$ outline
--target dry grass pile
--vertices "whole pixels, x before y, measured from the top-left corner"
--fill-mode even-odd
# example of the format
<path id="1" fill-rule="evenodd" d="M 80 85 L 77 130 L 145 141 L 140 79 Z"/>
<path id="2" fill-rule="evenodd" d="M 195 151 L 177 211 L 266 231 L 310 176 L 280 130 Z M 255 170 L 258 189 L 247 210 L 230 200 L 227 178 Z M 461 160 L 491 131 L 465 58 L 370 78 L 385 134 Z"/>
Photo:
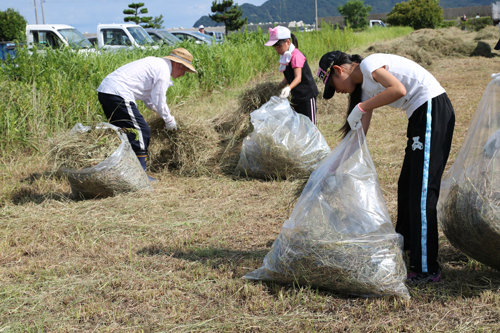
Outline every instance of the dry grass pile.
<path id="1" fill-rule="evenodd" d="M 178 130 L 174 131 L 166 131 L 163 119 L 157 116 L 148 122 L 151 130 L 151 143 L 149 149 L 150 164 L 153 171 L 164 169 L 176 170 L 179 174 L 187 176 L 213 176 L 222 172 L 228 174 L 232 173 L 238 162 L 242 141 L 253 130 L 249 114 L 266 102 L 278 92 L 277 83 L 265 82 L 256 85 L 242 94 L 239 99 L 239 107 L 228 112 L 224 112 L 216 118 L 211 120 L 206 120 L 179 113 L 176 117 Z"/>
<path id="2" fill-rule="evenodd" d="M 423 66 L 431 65 L 435 61 L 444 57 L 460 57 L 479 56 L 492 57 L 491 49 L 490 45 L 483 42 L 474 42 L 470 33 L 462 31 L 457 28 L 452 28 L 448 29 L 423 29 L 415 31 L 408 35 L 400 39 L 386 43 L 376 43 L 366 49 L 366 53 L 370 54 L 375 53 L 387 53 L 400 55 L 409 58 Z"/>
<path id="3" fill-rule="evenodd" d="M 499 31 L 498 27 L 494 26 L 489 26 L 477 32 L 475 37 L 474 38 L 475 41 L 484 40 L 492 40 L 497 41 L 499 37 Z"/>
<path id="4" fill-rule="evenodd" d="M 448 195 L 443 202 L 442 213 L 440 223 L 444 233 L 452 245 L 472 258 L 493 268 L 500 269 L 500 178 L 486 171 L 482 171 L 475 180 L 467 178 L 461 182 L 454 183 L 451 187 Z"/>
<path id="5" fill-rule="evenodd" d="M 381 296 L 396 295 L 408 298 L 408 292 L 404 285 L 406 270 L 400 248 L 400 239 L 397 234 L 379 237 L 352 239 L 342 239 L 341 235 L 332 233 L 330 228 L 323 230 L 315 230 L 311 232 L 319 237 L 312 237 L 307 233 L 285 235 L 282 231 L 275 242 L 271 251 L 268 256 L 270 269 L 266 269 L 266 273 L 275 281 L 286 284 L 308 285 L 322 288 L 345 294 L 364 296 Z"/>
<path id="6" fill-rule="evenodd" d="M 213 125 L 210 121 L 199 118 L 195 118 L 180 114 L 176 116 L 177 126 L 177 131 L 166 131 L 164 120 L 158 116 L 148 122 L 151 130 L 151 143 L 149 149 L 150 164 L 153 171 L 158 171 L 166 168 L 170 170 L 174 170 L 181 175 L 188 176 L 209 176 L 217 173 L 216 169 L 219 144 L 220 138 Z"/>
<path id="7" fill-rule="evenodd" d="M 152 187 L 127 139 L 122 140 L 115 129 L 92 126 L 88 131 L 77 131 L 69 133 L 54 139 L 48 157 L 53 160 L 54 170 L 60 170 L 68 179 L 73 197 L 87 199 L 112 196 L 121 193 L 136 191 Z"/>
<path id="8" fill-rule="evenodd" d="M 232 174 L 238 164 L 243 140 L 254 130 L 250 120 L 250 113 L 258 109 L 272 98 L 270 97 L 279 95 L 278 83 L 274 82 L 263 82 L 255 85 L 241 94 L 238 99 L 239 107 L 230 112 L 225 113 L 213 120 L 216 130 L 220 133 L 221 137 L 219 162 L 222 171 L 228 174 Z"/>
<path id="9" fill-rule="evenodd" d="M 61 168 L 76 169 L 78 170 L 93 167 L 102 162 L 112 154 L 121 145 L 121 140 L 116 131 L 110 128 L 96 129 L 95 127 L 85 132 L 77 132 L 73 134 L 65 134 L 58 136 L 52 140 L 48 157 L 53 163 L 54 170 L 58 170 Z"/>

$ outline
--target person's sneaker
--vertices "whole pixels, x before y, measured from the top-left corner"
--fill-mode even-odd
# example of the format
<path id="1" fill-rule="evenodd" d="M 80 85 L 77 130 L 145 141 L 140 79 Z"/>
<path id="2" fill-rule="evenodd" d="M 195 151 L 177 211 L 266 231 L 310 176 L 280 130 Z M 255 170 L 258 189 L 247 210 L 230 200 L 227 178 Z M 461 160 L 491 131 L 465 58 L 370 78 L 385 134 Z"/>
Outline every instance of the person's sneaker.
<path id="1" fill-rule="evenodd" d="M 407 282 L 410 284 L 418 284 L 431 283 L 440 282 L 442 277 L 441 271 L 439 268 L 438 271 L 434 273 L 423 273 L 409 272 L 407 275 Z"/>

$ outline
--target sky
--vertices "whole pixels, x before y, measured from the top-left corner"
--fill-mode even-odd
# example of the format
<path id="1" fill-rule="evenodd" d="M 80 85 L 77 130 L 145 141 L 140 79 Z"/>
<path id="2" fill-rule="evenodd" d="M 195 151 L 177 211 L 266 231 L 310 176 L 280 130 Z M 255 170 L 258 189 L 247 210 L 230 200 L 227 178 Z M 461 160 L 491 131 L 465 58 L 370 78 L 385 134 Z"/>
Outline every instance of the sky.
<path id="1" fill-rule="evenodd" d="M 204 15 L 211 14 L 212 0 L 40 0 L 36 0 L 36 6 L 38 14 L 38 23 L 43 24 L 44 15 L 46 24 L 66 24 L 74 27 L 82 33 L 96 33 L 98 23 L 107 24 L 112 23 L 123 23 L 123 10 L 128 8 L 128 4 L 143 2 L 148 10 L 147 16 L 156 16 L 163 15 L 164 28 L 192 28 L 195 22 Z M 35 0 L 4 0 L 0 0 L 0 10 L 4 11 L 9 8 L 14 8 L 31 24 L 36 24 L 35 7 Z M 233 2 L 239 5 L 246 3 L 259 6 L 268 0 L 242 0 Z M 42 14 L 42 2 L 43 1 L 43 16 Z"/>

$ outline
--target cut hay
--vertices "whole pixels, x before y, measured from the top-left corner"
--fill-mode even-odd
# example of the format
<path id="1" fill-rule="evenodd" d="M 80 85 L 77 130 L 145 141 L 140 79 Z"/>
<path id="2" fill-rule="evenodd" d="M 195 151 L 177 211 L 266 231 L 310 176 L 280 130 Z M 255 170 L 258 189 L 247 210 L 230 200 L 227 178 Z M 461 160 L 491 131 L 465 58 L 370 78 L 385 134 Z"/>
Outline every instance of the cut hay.
<path id="1" fill-rule="evenodd" d="M 497 41 L 499 37 L 499 31 L 498 27 L 494 26 L 489 26 L 477 32 L 475 37 L 474 38 L 475 41 L 484 40 L 492 40 Z"/>
<path id="2" fill-rule="evenodd" d="M 151 143 L 149 149 L 150 168 L 156 171 L 167 169 L 186 176 L 215 176 L 221 173 L 232 175 L 238 163 L 243 140 L 254 130 L 250 120 L 250 113 L 264 104 L 273 96 L 279 94 L 278 83 L 272 82 L 263 82 L 255 85 L 241 94 L 239 98 L 239 106 L 211 120 L 198 119 L 183 115 L 181 111 L 176 116 L 178 131 L 166 131 L 163 119 L 158 116 L 148 121 L 151 131 Z"/>
<path id="3" fill-rule="evenodd" d="M 236 176 L 247 176 L 264 179 L 288 179 L 294 177 L 303 177 L 309 175 L 320 161 L 330 153 L 330 148 L 316 126 L 306 117 L 293 111 L 288 101 L 274 96 L 258 110 L 251 112 L 251 121 L 254 128 L 253 132 L 243 140 L 239 162 L 234 171 Z"/>
<path id="4" fill-rule="evenodd" d="M 265 271 L 274 281 L 287 284 L 309 285 L 345 294 L 364 296 L 379 296 L 397 295 L 407 297 L 407 291 L 401 288 L 406 271 L 400 248 L 400 238 L 396 235 L 388 237 L 350 239 L 342 240 L 338 235 L 329 235 L 329 229 L 315 230 L 316 238 L 307 233 L 291 235 L 287 237 L 280 234 L 274 244 L 269 257 L 273 259 L 275 263 L 269 263 L 273 270 L 266 269 Z M 384 261 L 390 265 L 391 274 L 388 274 Z"/>
<path id="5" fill-rule="evenodd" d="M 464 40 L 463 35 L 468 33 L 456 28 L 448 29 L 421 29 L 393 42 L 376 43 L 370 46 L 366 51 L 366 55 L 374 53 L 385 53 L 394 54 L 406 57 L 418 63 L 423 66 L 431 65 L 435 59 L 439 59 L 444 56 L 449 57 L 461 57 L 480 56 L 491 57 L 491 48 L 488 49 L 471 40 Z"/>
<path id="6" fill-rule="evenodd" d="M 259 108 L 270 100 L 272 96 L 279 96 L 281 91 L 278 87 L 278 83 L 272 82 L 265 82 L 257 84 L 252 88 L 246 91 L 239 97 L 240 111 L 241 112 L 248 114 Z"/>
<path id="7" fill-rule="evenodd" d="M 294 149 L 289 149 L 284 145 L 276 143 L 272 137 L 257 133 L 252 136 L 252 141 L 248 140 L 246 144 L 245 157 L 240 159 L 238 164 L 233 173 L 238 176 L 246 176 L 263 179 L 278 179 L 301 178 L 305 178 L 312 172 L 312 168 L 307 168 L 302 162 L 303 147 L 294 147 Z M 320 156 L 318 151 L 318 155 L 315 159 L 320 160 L 328 154 L 324 156 Z"/>
<path id="8" fill-rule="evenodd" d="M 443 203 L 440 225 L 444 233 L 452 245 L 472 258 L 493 268 L 500 269 L 500 181 L 497 175 L 494 179 L 490 173 L 481 172 L 477 180 L 466 179 L 452 185 L 448 194 Z"/>
<path id="9" fill-rule="evenodd" d="M 177 172 L 181 175 L 188 176 L 210 176 L 217 172 L 216 168 L 220 137 L 209 120 L 197 119 L 180 114 L 176 116 L 177 124 L 177 131 L 167 131 L 165 128 L 165 122 L 161 117 L 157 116 L 148 122 L 151 130 L 151 143 L 149 149 L 150 166 L 152 170 L 157 171 L 164 169 Z"/>
<path id="10" fill-rule="evenodd" d="M 246 279 L 272 281 L 288 284 L 308 285 L 347 294 L 362 296 L 380 296 L 397 295 L 409 299 L 408 291 L 404 283 L 406 276 L 406 268 L 402 254 L 402 236 L 396 233 L 392 225 L 378 181 L 375 169 L 366 145 L 363 132 L 360 128 L 357 132 L 351 131 L 333 151 L 319 164 L 310 177 L 288 220 L 284 222 L 281 231 L 259 269 L 245 275 Z"/>
<path id="11" fill-rule="evenodd" d="M 277 82 L 263 82 L 255 85 L 241 94 L 238 99 L 239 107 L 216 118 L 212 122 L 214 123 L 215 129 L 219 132 L 221 137 L 219 158 L 219 164 L 222 172 L 226 174 L 232 174 L 237 166 L 240 156 L 242 144 L 243 140 L 254 130 L 250 120 L 250 113 L 258 109 L 270 100 L 272 96 L 277 96 L 280 92 Z"/>
<path id="12" fill-rule="evenodd" d="M 119 129 L 106 123 L 102 123 L 94 126 L 85 127 L 78 123 L 71 132 L 54 140 L 53 146 L 48 155 L 53 161 L 56 170 L 60 170 L 68 179 L 72 192 L 73 197 L 85 199 L 99 198 L 111 196 L 121 193 L 136 191 L 151 188 L 150 182 L 131 147 L 125 134 L 119 134 Z"/>
<path id="13" fill-rule="evenodd" d="M 52 139 L 51 146 L 48 156 L 52 162 L 54 170 L 58 170 L 62 168 L 73 169 L 83 169 L 93 167 L 102 162 L 112 154 L 121 145 L 121 140 L 116 131 L 110 128 L 97 129 L 94 125 L 90 130 L 85 132 L 79 131 L 72 134 L 65 133 Z"/>

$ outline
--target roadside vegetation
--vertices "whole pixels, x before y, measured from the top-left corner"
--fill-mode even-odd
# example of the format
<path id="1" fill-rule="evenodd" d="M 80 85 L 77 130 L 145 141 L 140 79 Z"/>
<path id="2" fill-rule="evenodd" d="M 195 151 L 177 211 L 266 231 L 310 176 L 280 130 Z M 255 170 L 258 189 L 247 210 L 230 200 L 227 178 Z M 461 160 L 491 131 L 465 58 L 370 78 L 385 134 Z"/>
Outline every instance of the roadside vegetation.
<path id="1" fill-rule="evenodd" d="M 170 168 L 157 169 L 152 175 L 159 179 L 152 192 L 139 192 L 102 199 L 77 201 L 71 198 L 68 182 L 51 171 L 46 155 L 50 138 L 70 128 L 77 122 L 92 123 L 103 119 L 95 90 L 106 75 L 123 64 L 149 55 L 165 56 L 169 49 L 83 56 L 65 51 L 31 55 L 21 52 L 19 60 L 7 62 L 0 76 L 0 152 L 0 332 L 111 331 L 156 332 L 496 332 L 500 318 L 500 280 L 498 272 L 462 254 L 441 234 L 439 258 L 445 280 L 436 284 L 410 287 L 411 299 L 351 297 L 309 287 L 245 281 L 241 277 L 259 267 L 294 206 L 299 180 L 274 180 L 236 179 L 210 169 L 202 173 L 186 173 Z M 315 74 L 319 57 L 325 52 L 337 49 L 366 56 L 375 52 L 391 52 L 412 58 L 430 71 L 446 89 L 456 113 L 456 127 L 448 167 L 453 163 L 491 74 L 497 72 L 500 53 L 491 49 L 498 39 L 498 29 L 491 26 L 477 33 L 454 28 L 433 30 L 394 28 L 374 29 L 359 33 L 329 29 L 314 33 L 298 33 L 299 47 L 307 56 L 311 69 Z M 214 129 L 215 120 L 239 108 L 240 97 L 258 84 L 282 81 L 275 49 L 263 47 L 266 37 L 262 32 L 237 35 L 219 47 L 184 44 L 194 55 L 198 75 L 188 75 L 175 81 L 167 96 L 172 113 L 182 122 L 186 131 L 178 134 L 195 155 L 218 135 Z M 391 219 L 396 218 L 397 182 L 405 145 L 407 120 L 403 111 L 384 107 L 374 113 L 367 141 Z M 332 149 L 340 140 L 338 130 L 345 121 L 346 97 L 338 93 L 330 101 L 318 97 L 318 127 Z M 158 151 L 167 148 L 165 135 L 152 138 L 152 147 Z M 140 105 L 140 110 L 153 120 L 155 115 Z M 472 54 L 480 45 L 482 51 Z"/>

